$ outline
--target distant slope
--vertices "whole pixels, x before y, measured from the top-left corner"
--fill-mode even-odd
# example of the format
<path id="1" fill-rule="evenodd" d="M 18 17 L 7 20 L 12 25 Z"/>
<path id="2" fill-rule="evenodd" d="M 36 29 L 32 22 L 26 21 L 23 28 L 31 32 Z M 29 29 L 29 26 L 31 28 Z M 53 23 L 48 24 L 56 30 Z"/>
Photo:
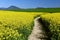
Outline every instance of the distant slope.
<path id="1" fill-rule="evenodd" d="M 7 8 L 0 8 L 0 10 L 5 10 Z"/>
<path id="2" fill-rule="evenodd" d="M 6 9 L 8 10 L 19 10 L 21 9 L 15 6 L 11 6 Z"/>
<path id="3" fill-rule="evenodd" d="M 43 8 L 37 7 L 39 8 L 34 8 L 22 9 L 18 7 L 14 6 L 11 6 L 7 8 L 0 8 L 0 10 L 4 10 L 13 11 L 17 11 L 21 12 L 19 11 L 24 12 L 51 12 L 49 13 L 56 12 L 60 12 L 60 8 Z"/>

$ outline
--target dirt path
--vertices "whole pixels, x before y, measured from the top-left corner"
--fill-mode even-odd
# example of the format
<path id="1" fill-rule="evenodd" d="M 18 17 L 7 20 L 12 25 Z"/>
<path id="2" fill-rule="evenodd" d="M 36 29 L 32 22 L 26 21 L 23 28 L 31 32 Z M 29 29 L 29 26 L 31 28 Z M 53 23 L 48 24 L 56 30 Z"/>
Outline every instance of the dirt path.
<path id="1" fill-rule="evenodd" d="M 34 22 L 34 27 L 31 34 L 28 38 L 28 40 L 47 40 L 48 37 L 45 32 L 41 23 L 39 22 L 40 18 L 41 17 L 39 17 L 35 19 Z"/>

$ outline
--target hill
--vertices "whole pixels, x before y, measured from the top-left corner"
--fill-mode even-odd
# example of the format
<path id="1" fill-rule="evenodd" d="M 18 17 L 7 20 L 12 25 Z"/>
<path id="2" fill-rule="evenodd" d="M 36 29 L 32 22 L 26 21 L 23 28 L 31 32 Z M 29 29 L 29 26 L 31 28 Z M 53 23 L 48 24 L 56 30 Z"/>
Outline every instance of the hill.
<path id="1" fill-rule="evenodd" d="M 42 7 L 33 8 L 23 9 L 15 6 L 11 6 L 7 8 L 0 8 L 0 10 L 4 10 L 13 11 L 25 12 L 51 12 L 49 13 L 56 12 L 60 12 L 60 8 L 40 8 Z"/>

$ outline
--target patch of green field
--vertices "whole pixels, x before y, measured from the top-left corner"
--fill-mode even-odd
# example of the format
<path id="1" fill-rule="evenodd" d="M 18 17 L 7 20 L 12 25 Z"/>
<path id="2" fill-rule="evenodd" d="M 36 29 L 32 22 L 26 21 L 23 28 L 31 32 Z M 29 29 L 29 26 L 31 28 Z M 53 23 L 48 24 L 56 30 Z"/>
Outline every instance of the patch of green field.
<path id="1" fill-rule="evenodd" d="M 8 11 L 12 11 L 23 12 L 44 12 L 53 13 L 57 12 L 55 13 L 60 12 L 60 8 L 41 8 L 37 7 L 39 8 L 34 8 L 22 9 L 5 9 Z"/>

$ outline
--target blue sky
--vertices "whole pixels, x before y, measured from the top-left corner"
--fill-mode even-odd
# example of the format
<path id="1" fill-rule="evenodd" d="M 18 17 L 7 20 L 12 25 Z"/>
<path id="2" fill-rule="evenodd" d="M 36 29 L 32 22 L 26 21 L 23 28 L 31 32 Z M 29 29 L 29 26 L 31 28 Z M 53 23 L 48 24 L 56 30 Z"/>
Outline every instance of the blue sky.
<path id="1" fill-rule="evenodd" d="M 60 7 L 60 0 L 0 0 L 0 7 L 6 7 L 6 8 L 12 5 L 22 8 L 30 8 L 43 7 Z"/>

